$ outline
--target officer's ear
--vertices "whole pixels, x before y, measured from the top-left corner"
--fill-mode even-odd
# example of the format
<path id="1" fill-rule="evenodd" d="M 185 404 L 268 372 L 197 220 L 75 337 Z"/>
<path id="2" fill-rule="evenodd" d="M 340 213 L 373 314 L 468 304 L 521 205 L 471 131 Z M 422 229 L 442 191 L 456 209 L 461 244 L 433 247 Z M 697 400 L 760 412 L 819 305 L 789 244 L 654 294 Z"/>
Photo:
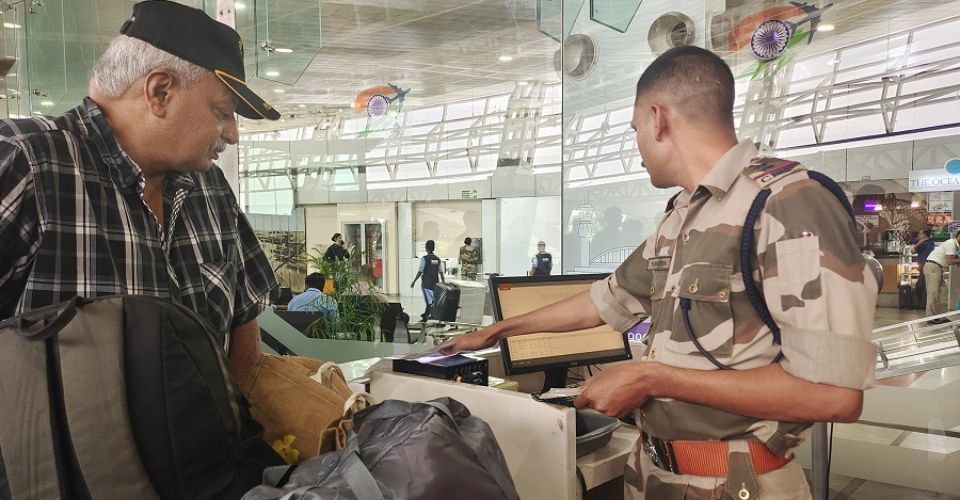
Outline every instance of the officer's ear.
<path id="1" fill-rule="evenodd" d="M 658 142 L 662 141 L 663 136 L 664 136 L 669 128 L 668 119 L 667 120 L 668 109 L 664 105 L 657 103 L 652 103 L 649 110 L 651 123 L 651 129 L 654 139 Z"/>

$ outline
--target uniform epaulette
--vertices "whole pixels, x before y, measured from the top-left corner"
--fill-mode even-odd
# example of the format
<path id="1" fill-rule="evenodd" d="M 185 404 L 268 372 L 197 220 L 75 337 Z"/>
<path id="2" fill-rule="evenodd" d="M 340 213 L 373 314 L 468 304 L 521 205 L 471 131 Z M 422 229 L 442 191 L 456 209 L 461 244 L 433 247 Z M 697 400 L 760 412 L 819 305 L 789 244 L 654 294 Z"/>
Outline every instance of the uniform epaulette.
<path id="1" fill-rule="evenodd" d="M 795 171 L 806 169 L 799 162 L 783 159 L 767 157 L 760 157 L 752 160 L 749 166 L 743 170 L 743 175 L 758 183 L 762 189 L 766 188 L 780 179 Z"/>
<path id="2" fill-rule="evenodd" d="M 682 192 L 683 191 L 679 191 L 671 197 L 668 201 L 666 206 L 665 213 L 669 213 L 674 207 L 674 203 L 677 198 Z"/>

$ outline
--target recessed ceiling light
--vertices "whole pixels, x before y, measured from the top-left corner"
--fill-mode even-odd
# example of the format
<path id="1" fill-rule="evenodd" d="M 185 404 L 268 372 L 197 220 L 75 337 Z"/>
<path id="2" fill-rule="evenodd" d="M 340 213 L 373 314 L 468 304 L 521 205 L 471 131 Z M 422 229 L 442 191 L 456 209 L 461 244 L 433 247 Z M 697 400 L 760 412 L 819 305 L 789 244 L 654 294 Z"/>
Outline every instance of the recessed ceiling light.
<path id="1" fill-rule="evenodd" d="M 34 111 L 33 114 L 36 115 L 43 115 L 43 112 L 39 111 Z"/>
<path id="2" fill-rule="evenodd" d="M 246 5 L 243 3 L 237 2 L 235 5 L 235 10 L 238 11 L 242 11 L 246 9 Z"/>
<path id="3" fill-rule="evenodd" d="M 275 52 L 280 53 L 292 53 L 293 51 L 292 49 L 286 48 L 277 48 L 276 47 Z"/>
<path id="4" fill-rule="evenodd" d="M 517 85 L 522 86 L 527 86 L 528 84 L 528 82 L 526 81 L 521 81 L 517 82 Z"/>
<path id="5" fill-rule="evenodd" d="M 22 26 L 18 24 L 8 22 L 4 22 L 3 25 L 4 28 L 13 29 L 20 29 Z"/>
<path id="6" fill-rule="evenodd" d="M 513 60 L 512 56 L 506 55 L 502 55 L 497 59 L 502 62 L 509 62 Z"/>
<path id="7" fill-rule="evenodd" d="M 276 88 L 275 87 L 274 92 L 278 94 L 282 94 L 286 92 L 285 91 L 284 89 Z"/>
<path id="8" fill-rule="evenodd" d="M 823 32 L 827 32 L 834 31 L 835 27 L 833 24 L 825 23 L 823 23 L 818 26 L 817 31 Z"/>
<path id="9" fill-rule="evenodd" d="M 9 77 L 14 77 L 18 76 L 17 73 L 13 72 L 15 73 L 10 73 L 6 76 Z"/>
<path id="10" fill-rule="evenodd" d="M 49 107 L 54 105 L 54 102 L 47 100 L 45 101 L 43 101 L 39 104 L 42 106 Z"/>
<path id="11" fill-rule="evenodd" d="M 318 172 L 316 171 L 312 171 L 310 174 L 311 178 L 316 179 L 318 176 Z"/>
<path id="12" fill-rule="evenodd" d="M 297 107 L 300 108 L 304 108 L 307 106 L 304 104 L 298 104 Z"/>
<path id="13" fill-rule="evenodd" d="M 270 77 L 277 77 L 281 74 L 279 72 L 274 70 L 270 70 L 265 72 L 265 76 Z"/>

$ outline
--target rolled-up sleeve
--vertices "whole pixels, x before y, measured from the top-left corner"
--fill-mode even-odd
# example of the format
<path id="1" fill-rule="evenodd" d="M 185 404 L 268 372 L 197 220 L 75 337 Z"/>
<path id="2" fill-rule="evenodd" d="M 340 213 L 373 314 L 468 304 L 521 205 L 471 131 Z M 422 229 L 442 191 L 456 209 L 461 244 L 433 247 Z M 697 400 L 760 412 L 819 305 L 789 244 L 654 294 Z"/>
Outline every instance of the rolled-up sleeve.
<path id="1" fill-rule="evenodd" d="M 788 184 L 770 197 L 763 215 L 758 247 L 764 297 L 774 321 L 780 326 L 783 356 L 781 365 L 789 373 L 807 381 L 854 389 L 866 389 L 873 385 L 877 351 L 870 339 L 879 285 L 864 261 L 857 244 L 854 225 L 838 200 L 828 191 L 813 180 L 800 180 Z"/>
<path id="2" fill-rule="evenodd" d="M 615 272 L 605 279 L 595 282 L 590 291 L 591 299 L 602 320 L 617 331 L 626 331 L 650 314 L 650 295 L 649 290 L 653 282 L 652 272 L 648 268 L 647 259 L 644 255 L 649 242 L 645 242 L 630 255 Z"/>
<path id="3" fill-rule="evenodd" d="M 238 215 L 238 239 L 241 260 L 237 270 L 237 282 L 235 302 L 231 328 L 235 328 L 255 319 L 269 305 L 271 292 L 279 286 L 271 265 L 245 215 L 241 211 Z"/>

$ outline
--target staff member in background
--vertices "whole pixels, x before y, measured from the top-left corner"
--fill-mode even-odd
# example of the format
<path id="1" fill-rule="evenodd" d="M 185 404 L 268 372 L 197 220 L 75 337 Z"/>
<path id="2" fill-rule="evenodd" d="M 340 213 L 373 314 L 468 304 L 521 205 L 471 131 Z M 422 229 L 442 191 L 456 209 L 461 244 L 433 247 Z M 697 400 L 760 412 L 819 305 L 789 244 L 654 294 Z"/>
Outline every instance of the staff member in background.
<path id="1" fill-rule="evenodd" d="M 424 246 L 428 254 L 421 258 L 417 274 L 411 285 L 413 289 L 417 281 L 422 277 L 421 286 L 426 306 L 425 310 L 421 317 L 422 322 L 426 323 L 429 318 L 434 295 L 434 286 L 439 282 L 445 282 L 444 275 L 445 269 L 442 261 L 434 253 L 436 243 L 432 240 L 428 240 Z"/>
<path id="2" fill-rule="evenodd" d="M 240 34 L 198 10 L 170 1 L 149 0 L 134 5 L 133 14 L 94 65 L 87 99 L 61 116 L 0 120 L 0 319 L 79 296 L 92 297 L 116 294 L 134 294 L 174 299 L 208 320 L 227 349 L 234 380 L 242 387 L 259 354 L 259 327 L 256 320 L 277 284 L 274 273 L 223 172 L 213 163 L 226 146 L 240 140 L 234 112 L 250 119 L 278 119 L 281 115 L 246 86 Z"/>
<path id="3" fill-rule="evenodd" d="M 920 271 L 915 291 L 917 298 L 913 301 L 918 306 L 926 304 L 926 282 L 923 270 L 929 255 L 935 249 L 935 243 L 932 237 L 932 230 L 927 228 L 917 232 L 917 239 L 915 243 L 914 250 L 917 255 L 917 260 Z"/>
<path id="4" fill-rule="evenodd" d="M 553 262 L 552 259 L 552 255 L 546 251 L 546 245 L 544 241 L 538 241 L 538 252 L 531 260 L 531 269 L 527 272 L 528 276 L 547 276 L 551 275 Z"/>
<path id="5" fill-rule="evenodd" d="M 459 253 L 460 273 L 462 279 L 476 279 L 477 269 L 477 265 L 479 261 L 476 248 L 472 246 L 472 239 L 468 237 L 464 239 L 464 244 L 460 249 Z"/>
<path id="6" fill-rule="evenodd" d="M 345 242 L 340 233 L 335 233 L 330 240 L 334 243 L 328 247 L 324 255 L 324 260 L 329 262 L 344 261 L 350 258 L 350 253 L 345 247 Z"/>
<path id="7" fill-rule="evenodd" d="M 759 157 L 752 140 L 738 141 L 733 118 L 734 78 L 727 64 L 716 55 L 696 46 L 669 49 L 647 67 L 637 84 L 632 127 L 652 184 L 659 188 L 683 187 L 669 202 L 659 228 L 611 276 L 594 284 L 591 290 L 448 342 L 439 349 L 446 354 L 492 346 L 501 338 L 531 333 L 576 331 L 606 324 L 625 332 L 643 318 L 654 316 L 643 359 L 608 367 L 585 382 L 575 404 L 617 417 L 632 411 L 643 434 L 624 471 L 625 499 L 808 499 L 812 497 L 802 469 L 793 453 L 814 421 L 855 421 L 862 411 L 863 391 L 873 383 L 876 355 L 871 334 L 878 284 L 860 253 L 855 226 L 841 203 L 795 162 Z M 758 287 L 783 340 L 776 344 L 770 328 L 758 318 L 745 291 L 739 268 L 740 231 L 752 202 L 763 187 L 771 190 L 757 221 L 755 255 Z"/>
<path id="8" fill-rule="evenodd" d="M 953 237 L 936 246 L 934 250 L 930 252 L 922 269 L 927 290 L 926 315 L 931 316 L 944 312 L 940 307 L 943 274 L 947 266 L 960 263 L 956 255 L 960 246 L 960 230 Z M 944 318 L 929 321 L 932 325 L 950 321 Z"/>

